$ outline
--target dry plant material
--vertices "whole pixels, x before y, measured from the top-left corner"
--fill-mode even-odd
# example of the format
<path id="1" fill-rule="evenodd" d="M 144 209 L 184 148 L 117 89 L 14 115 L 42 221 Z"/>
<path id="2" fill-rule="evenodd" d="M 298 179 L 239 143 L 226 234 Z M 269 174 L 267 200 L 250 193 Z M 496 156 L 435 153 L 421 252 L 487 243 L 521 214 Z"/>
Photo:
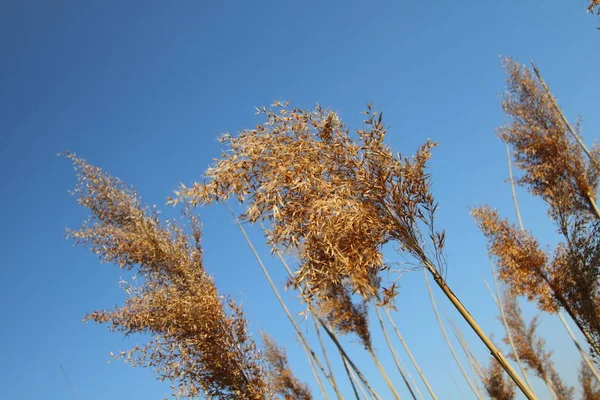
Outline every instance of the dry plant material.
<path id="1" fill-rule="evenodd" d="M 545 350 L 545 341 L 537 335 L 536 331 L 539 323 L 537 316 L 530 322 L 529 326 L 526 325 L 522 315 L 522 312 L 516 297 L 509 292 L 505 290 L 502 300 L 506 318 L 519 359 L 537 376 L 545 382 L 556 397 L 557 400 L 572 400 L 574 389 L 565 385 L 557 372 L 551 359 L 552 352 Z M 515 355 L 511 353 L 508 356 L 516 360 Z M 505 337 L 504 342 L 508 343 L 509 339 Z"/>
<path id="2" fill-rule="evenodd" d="M 552 259 L 540 249 L 539 245 L 531 233 L 521 230 L 516 226 L 501 218 L 495 210 L 486 206 L 473 209 L 472 213 L 477 224 L 488 240 L 488 249 L 497 261 L 499 276 L 507 285 L 513 294 L 526 296 L 528 300 L 536 302 L 539 309 L 554 314 L 560 306 L 568 313 L 582 332 L 591 348 L 591 353 L 597 364 L 600 353 L 600 222 L 576 217 L 571 218 L 566 231 L 567 243 L 558 245 Z"/>
<path id="3" fill-rule="evenodd" d="M 368 348 L 364 315 L 366 308 L 348 303 L 349 294 L 357 294 L 366 301 L 381 297 L 384 304 L 389 304 L 395 295 L 393 282 L 382 285 L 382 272 L 389 270 L 382 257 L 381 246 L 393 238 L 420 262 L 430 254 L 433 260 L 442 260 L 443 234 L 433 231 L 434 200 L 430 193 L 429 176 L 424 169 L 434 143 L 426 142 L 411 160 L 395 154 L 383 143 L 386 132 L 382 122 L 382 115 L 368 106 L 364 128 L 357 131 L 355 140 L 336 114 L 319 106 L 314 110 L 289 109 L 286 104 L 275 103 L 272 110 L 259 110 L 266 118 L 266 122 L 251 130 L 245 130 L 237 137 L 226 134 L 221 138 L 228 148 L 206 173 L 207 182 L 194 184 L 191 188 L 184 187 L 177 195 L 195 205 L 221 201 L 234 197 L 248 204 L 241 218 L 251 222 L 267 219 L 272 223 L 268 241 L 273 247 L 298 248 L 303 261 L 297 270 L 292 284 L 304 283 L 310 299 L 316 299 L 323 308 L 337 308 L 341 303 L 343 311 L 329 321 L 344 332 L 346 327 L 358 334 Z M 428 246 L 424 244 L 424 235 L 432 238 Z"/>
<path id="4" fill-rule="evenodd" d="M 490 360 L 490 364 L 489 368 L 483 370 L 483 382 L 485 389 L 491 400 L 513 400 L 516 398 L 515 385 L 511 380 L 505 378 L 505 373 L 502 367 L 495 358 L 491 357 Z"/>
<path id="5" fill-rule="evenodd" d="M 268 366 L 267 372 L 270 385 L 274 393 L 286 400 L 312 400 L 312 395 L 308 386 L 297 379 L 292 372 L 289 366 L 288 359 L 285 350 L 277 345 L 273 339 L 266 333 L 261 333 L 264 349 L 263 356 Z"/>
<path id="6" fill-rule="evenodd" d="M 574 215 L 595 216 L 597 208 L 595 203 L 600 175 L 597 149 L 591 153 L 592 160 L 587 159 L 581 146 L 569 131 L 560 109 L 556 105 L 553 97 L 531 70 L 508 58 L 504 62 L 507 78 L 507 90 L 503 98 L 502 105 L 504 112 L 512 118 L 511 122 L 498 130 L 499 137 L 513 148 L 515 163 L 525 174 L 515 182 L 524 186 L 533 194 L 542 198 L 549 206 L 549 213 L 556 222 Z M 572 132 L 579 137 L 580 132 Z"/>
<path id="7" fill-rule="evenodd" d="M 557 305 L 548 284 L 551 280 L 551 274 L 547 254 L 541 250 L 537 241 L 529 232 L 521 230 L 516 226 L 501 218 L 496 210 L 484 206 L 478 208 L 474 208 L 471 212 L 479 228 L 488 240 L 488 248 L 491 254 L 496 258 L 499 276 L 508 286 L 515 295 L 526 296 L 528 300 L 536 302 L 541 310 L 554 313 L 557 309 Z"/>
<path id="8" fill-rule="evenodd" d="M 589 0 L 589 4 L 587 10 L 590 13 L 594 13 L 594 12 L 598 15 L 600 15 L 600 0 Z"/>
<path id="9" fill-rule="evenodd" d="M 151 337 L 148 343 L 117 355 L 134 366 L 153 367 L 161 380 L 167 379 L 174 382 L 174 396 L 191 397 L 201 395 L 223 399 L 271 399 L 260 354 L 248 332 L 242 310 L 234 301 L 219 294 L 212 279 L 203 268 L 200 223 L 188 213 L 192 233 L 191 238 L 172 221 L 160 223 L 158 211 L 143 205 L 136 191 L 98 168 L 73 155 L 67 155 L 73 161 L 78 178 L 78 184 L 73 194 L 79 203 L 91 211 L 92 215 L 79 230 L 68 230 L 68 236 L 98 255 L 102 263 L 114 263 L 123 269 L 135 271 L 143 278 L 139 286 L 124 285 L 128 296 L 124 304 L 110 311 L 100 310 L 90 314 L 84 319 L 111 325 L 110 329 L 122 332 L 126 335 L 141 333 Z"/>
<path id="10" fill-rule="evenodd" d="M 579 373 L 579 380 L 581 385 L 582 391 L 582 400 L 600 400 L 600 384 L 588 367 L 584 362 L 582 362 Z"/>

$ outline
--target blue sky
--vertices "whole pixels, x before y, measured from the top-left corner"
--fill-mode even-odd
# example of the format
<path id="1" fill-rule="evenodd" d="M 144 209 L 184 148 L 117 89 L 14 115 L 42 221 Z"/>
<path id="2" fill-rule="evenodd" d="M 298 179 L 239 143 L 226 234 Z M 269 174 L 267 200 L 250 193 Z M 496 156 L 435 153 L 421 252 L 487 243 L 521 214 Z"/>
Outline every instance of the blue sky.
<path id="1" fill-rule="evenodd" d="M 252 107 L 270 104 L 274 100 L 291 100 L 294 106 L 311 107 L 318 103 L 338 111 L 347 124 L 358 128 L 366 101 L 381 107 L 390 130 L 387 142 L 397 151 L 410 155 L 427 137 L 439 142 L 431 163 L 436 197 L 440 203 L 440 225 L 448 229 L 448 282 L 482 326 L 499 341 L 502 335 L 494 307 L 481 278 L 489 276 L 485 243 L 467 214 L 470 206 L 488 203 L 513 217 L 503 144 L 494 137 L 494 129 L 503 123 L 499 97 L 505 85 L 499 55 L 509 55 L 524 63 L 534 58 L 571 120 L 583 114 L 586 140 L 594 139 L 600 123 L 597 101 L 600 65 L 598 18 L 585 14 L 585 0 L 432 2 L 284 1 L 243 2 L 159 1 L 97 2 L 24 0 L 0 5 L 0 134 L 0 169 L 4 190 L 0 205 L 6 211 L 0 232 L 2 247 L 0 307 L 4 320 L 0 335 L 2 397 L 14 399 L 67 399 L 71 396 L 61 363 L 79 399 L 161 399 L 168 391 L 168 384 L 155 381 L 151 370 L 131 368 L 118 361 L 107 364 L 109 351 L 125 350 L 144 338 L 126 339 L 102 326 L 81 323 L 82 316 L 95 309 L 112 307 L 123 299 L 117 283 L 122 273 L 114 266 L 100 265 L 92 254 L 63 239 L 64 227 L 77 227 L 87 215 L 66 192 L 76 183 L 70 163 L 55 153 L 69 149 L 136 187 L 148 203 L 162 205 L 178 184 L 196 181 L 220 151 L 216 136 L 226 131 L 236 133 L 259 122 Z M 305 357 L 239 232 L 222 206 L 200 210 L 205 229 L 206 268 L 214 274 L 218 287 L 241 301 L 255 333 L 265 328 L 287 349 L 295 372 L 315 387 Z M 401 281 L 397 321 L 421 366 L 441 399 L 471 398 L 453 363 L 436 324 L 420 273 L 409 273 Z M 541 328 L 568 383 L 575 384 L 580 358 L 554 316 L 543 315 Z M 548 246 L 557 242 L 553 227 L 547 222 L 542 204 L 519 190 L 525 222 Z M 381 393 L 387 391 L 366 356 L 349 344 Z M 478 358 L 487 364 L 486 351 L 460 323 Z M 459 318 L 437 292 L 440 307 L 457 322 Z M 281 285 L 285 278 L 276 262 L 268 262 Z M 377 332 L 375 343 L 387 363 L 385 344 Z M 257 229 L 251 228 L 256 244 L 262 240 Z M 285 296 L 301 311 L 292 292 Z M 528 317 L 536 310 L 525 305 Z"/>

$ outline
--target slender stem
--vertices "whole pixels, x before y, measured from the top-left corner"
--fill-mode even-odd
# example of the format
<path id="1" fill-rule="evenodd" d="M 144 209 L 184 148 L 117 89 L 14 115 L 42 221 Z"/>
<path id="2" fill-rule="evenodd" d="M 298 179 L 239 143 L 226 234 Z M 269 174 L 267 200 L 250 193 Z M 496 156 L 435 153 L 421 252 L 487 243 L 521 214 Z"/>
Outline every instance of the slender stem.
<path id="1" fill-rule="evenodd" d="M 364 376 L 355 364 L 349 357 L 343 347 L 342 347 L 334 333 L 329 329 L 323 320 L 319 317 L 318 319 L 321 325 L 330 338 L 336 346 L 342 355 L 356 373 L 365 386 L 373 395 L 376 399 L 381 400 L 381 398 L 374 389 L 370 386 L 368 382 Z"/>
<path id="2" fill-rule="evenodd" d="M 567 322 L 562 312 L 559 309 L 558 315 L 563 325 L 569 334 L 573 342 L 580 353 L 589 369 L 590 369 L 598 381 L 600 383 L 600 374 L 594 366 L 593 362 L 586 352 L 582 348 L 576 338 L 573 332 Z"/>
<path id="3" fill-rule="evenodd" d="M 399 360 L 395 350 L 390 340 L 387 330 L 385 326 L 380 312 L 379 307 L 375 306 L 375 308 L 379 323 L 384 334 L 385 339 L 392 355 L 396 366 L 401 376 L 413 399 L 416 400 L 416 396 L 412 389 L 410 384 L 407 379 Z"/>
<path id="4" fill-rule="evenodd" d="M 431 263 L 427 260 L 423 260 L 424 266 L 430 273 L 435 281 L 442 291 L 448 298 L 457 310 L 489 350 L 491 354 L 500 364 L 526 397 L 527 399 L 532 400 L 537 399 L 534 393 L 530 390 L 511 365 L 510 365 L 505 357 L 484 332 L 457 297 L 448 286 L 443 278 Z"/>
<path id="5" fill-rule="evenodd" d="M 464 378 L 475 395 L 479 400 L 483 400 L 481 395 L 469 377 L 467 373 L 459 360 L 457 355 L 452 345 L 438 311 L 434 296 L 427 276 L 427 271 L 423 270 L 427 288 L 434 312 L 439 326 L 443 334 L 445 340 L 450 351 Z"/>
<path id="6" fill-rule="evenodd" d="M 396 325 L 391 316 L 388 309 L 384 309 L 390 323 L 402 345 L 418 373 L 424 384 L 431 397 L 435 400 L 438 400 L 434 392 L 422 371 L 421 370 L 413 355 Z"/>
<path id="7" fill-rule="evenodd" d="M 350 371 L 346 362 L 344 358 L 342 356 L 342 359 L 345 371 L 348 377 L 354 393 L 357 400 L 360 400 L 360 398 L 357 391 L 353 377 L 350 373 Z M 317 327 L 316 327 L 317 329 L 319 328 Z"/>
<path id="8" fill-rule="evenodd" d="M 304 351 L 307 357 L 310 366 L 314 377 L 321 392 L 324 397 L 324 399 L 328 399 L 328 394 L 327 396 L 326 390 L 314 364 L 314 361 L 311 356 L 309 352 L 305 351 Z M 303 348 L 305 349 L 304 345 Z"/>
<path id="9" fill-rule="evenodd" d="M 242 225 L 229 206 L 227 205 L 238 226 L 259 264 L 268 282 L 285 312 L 289 320 L 292 324 L 305 349 L 309 352 L 318 367 L 334 389 L 336 388 L 331 377 L 327 374 L 318 358 L 310 346 L 302 333 L 284 302 L 261 259 Z M 343 399 L 343 396 L 337 390 L 336 393 L 339 399 Z"/>
<path id="10" fill-rule="evenodd" d="M 321 337 L 319 326 L 317 325 L 316 312 L 311 305 L 310 309 L 313 316 L 313 320 L 316 333 L 321 349 L 328 371 L 329 375 L 330 375 L 335 386 L 334 390 L 338 393 L 337 381 L 336 383 L 335 379 L 326 350 Z"/>
<path id="11" fill-rule="evenodd" d="M 360 380 L 355 374 L 352 369 L 348 368 L 348 364 L 346 359 L 343 357 L 341 357 L 343 362 L 346 369 L 350 375 L 351 380 L 358 389 L 365 400 L 372 400 L 374 397 L 371 395 L 367 395 Z"/>
<path id="12" fill-rule="evenodd" d="M 367 348 L 367 351 L 371 356 L 375 364 L 381 375 L 391 391 L 395 399 L 399 400 L 401 399 L 396 389 L 392 383 L 390 379 L 385 370 L 379 361 L 372 348 Z"/>
<path id="13" fill-rule="evenodd" d="M 470 367 L 473 377 L 479 377 L 481 381 L 484 379 L 484 375 L 480 365 L 475 357 L 471 351 L 462 333 L 458 327 L 454 324 L 446 314 L 446 318 L 450 324 L 454 334 L 460 345 L 466 357 Z M 474 379 L 474 383 L 477 389 L 478 394 L 483 398 L 482 390 L 479 384 L 477 379 Z"/>
<path id="14" fill-rule="evenodd" d="M 506 144 L 507 161 L 509 174 L 509 180 L 511 187 L 513 201 L 516 214 L 519 225 L 522 231 L 524 231 L 520 210 L 517 199 L 512 167 L 510 151 L 508 144 Z"/>

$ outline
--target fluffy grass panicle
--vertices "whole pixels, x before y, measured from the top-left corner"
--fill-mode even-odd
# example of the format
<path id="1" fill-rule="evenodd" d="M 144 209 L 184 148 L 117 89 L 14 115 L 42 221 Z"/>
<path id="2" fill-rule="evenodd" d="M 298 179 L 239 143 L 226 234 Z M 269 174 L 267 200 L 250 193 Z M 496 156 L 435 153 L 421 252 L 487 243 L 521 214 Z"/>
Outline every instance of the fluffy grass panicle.
<path id="1" fill-rule="evenodd" d="M 93 212 L 90 218 L 79 230 L 68 230 L 68 235 L 97 254 L 103 262 L 116 264 L 121 268 L 134 270 L 143 278 L 137 287 L 126 285 L 125 289 L 129 296 L 124 304 L 112 310 L 99 310 L 87 315 L 86 320 L 109 324 L 111 329 L 125 334 L 144 333 L 151 338 L 146 344 L 118 354 L 134 366 L 153 367 L 159 378 L 174 381 L 174 396 L 197 396 L 201 394 L 224 399 L 264 399 L 269 397 L 263 365 L 258 351 L 247 330 L 247 325 L 240 307 L 219 294 L 212 279 L 203 268 L 200 226 L 194 217 L 189 217 L 192 227 L 192 239 L 173 222 L 160 223 L 158 212 L 143 205 L 136 191 L 101 170 L 72 155 L 67 156 L 73 161 L 78 177 L 78 184 L 73 194 L 79 203 Z"/>

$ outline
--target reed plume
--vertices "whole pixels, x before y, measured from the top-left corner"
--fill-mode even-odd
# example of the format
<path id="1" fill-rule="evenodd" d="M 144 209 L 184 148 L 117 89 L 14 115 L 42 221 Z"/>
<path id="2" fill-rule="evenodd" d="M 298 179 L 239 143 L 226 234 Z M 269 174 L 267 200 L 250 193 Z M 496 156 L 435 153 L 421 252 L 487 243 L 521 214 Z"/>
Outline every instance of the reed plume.
<path id="1" fill-rule="evenodd" d="M 284 349 L 278 346 L 274 340 L 265 332 L 262 332 L 261 335 L 263 343 L 263 357 L 268 366 L 267 371 L 267 376 L 269 380 L 269 385 L 273 392 L 285 400 L 312 400 L 312 395 L 309 387 L 304 383 L 300 382 L 292 372 L 289 366 L 287 355 Z"/>
<path id="2" fill-rule="evenodd" d="M 98 310 L 87 315 L 85 319 L 109 325 L 111 330 L 119 331 L 126 335 L 141 333 L 151 338 L 146 344 L 119 353 L 116 357 L 123 358 L 132 365 L 153 368 L 161 380 L 167 379 L 173 381 L 174 396 L 197 396 L 202 394 L 211 398 L 232 399 L 260 399 L 271 398 L 259 352 L 248 331 L 242 310 L 233 300 L 219 294 L 212 279 L 203 268 L 200 222 L 188 212 L 188 221 L 191 225 L 191 237 L 173 221 L 160 222 L 158 210 L 144 206 L 136 190 L 72 154 L 68 154 L 77 172 L 78 183 L 73 193 L 79 204 L 89 209 L 92 215 L 79 230 L 66 230 L 77 244 L 87 247 L 98 256 L 103 263 L 113 263 L 126 270 L 133 270 L 143 278 L 138 286 L 124 284 L 128 297 L 123 304 L 112 310 Z"/>
<path id="3" fill-rule="evenodd" d="M 483 382 L 486 391 L 491 400 L 514 400 L 516 397 L 515 386 L 512 381 L 505 379 L 505 372 L 502 367 L 495 358 L 490 357 L 490 363 L 489 367 L 483 370 L 484 377 Z"/>
<path id="4" fill-rule="evenodd" d="M 575 215 L 600 218 L 600 212 L 596 204 L 597 187 L 600 176 L 600 161 L 598 149 L 588 150 L 581 140 L 581 132 L 570 125 L 536 69 L 536 73 L 507 57 L 504 62 L 507 78 L 507 88 L 502 101 L 502 109 L 513 120 L 498 130 L 498 137 L 512 147 L 516 166 L 522 170 L 525 174 L 515 182 L 525 187 L 534 195 L 539 196 L 549 205 L 548 213 L 560 225 L 563 220 Z"/>
<path id="5" fill-rule="evenodd" d="M 430 189 L 430 177 L 426 170 L 434 143 L 427 141 L 411 159 L 395 154 L 383 142 L 387 131 L 382 122 L 382 114 L 368 105 L 363 128 L 357 131 L 355 140 L 336 114 L 319 106 L 313 111 L 287 108 L 287 104 L 276 103 L 273 110 L 258 110 L 268 121 L 252 130 L 244 130 L 236 139 L 227 133 L 221 139 L 229 148 L 206 173 L 208 181 L 181 188 L 173 202 L 183 199 L 193 204 L 205 204 L 233 197 L 248 203 L 242 219 L 252 222 L 268 219 L 272 226 L 268 242 L 275 249 L 280 246 L 301 249 L 303 263 L 295 273 L 298 282 L 304 283 L 309 297 L 327 296 L 329 288 L 339 284 L 368 301 L 381 298 L 381 304 L 391 304 L 396 294 L 395 282 L 383 283 L 382 272 L 391 269 L 383 261 L 381 250 L 383 244 L 393 240 L 415 266 L 426 268 L 441 289 L 530 400 L 533 395 L 446 284 L 441 274 L 445 266 L 444 244 L 446 235 L 434 227 L 434 218 L 437 206 Z M 340 319 L 335 325 L 344 325 Z"/>
<path id="6" fill-rule="evenodd" d="M 558 374 L 551 359 L 552 352 L 545 350 L 545 341 L 537 335 L 537 329 L 539 322 L 538 317 L 534 317 L 528 326 L 526 325 L 522 315 L 521 308 L 518 303 L 517 298 L 508 291 L 505 291 L 502 297 L 503 307 L 512 338 L 517 354 L 509 354 L 510 357 L 516 360 L 518 354 L 518 359 L 524 363 L 534 374 L 546 383 L 554 399 L 559 400 L 572 400 L 574 389 L 566 386 Z M 508 344 L 510 339 L 506 338 L 503 341 Z"/>
<path id="7" fill-rule="evenodd" d="M 579 380 L 581 385 L 582 391 L 582 400 L 600 400 L 600 384 L 593 374 L 593 373 L 583 360 L 579 372 Z"/>

